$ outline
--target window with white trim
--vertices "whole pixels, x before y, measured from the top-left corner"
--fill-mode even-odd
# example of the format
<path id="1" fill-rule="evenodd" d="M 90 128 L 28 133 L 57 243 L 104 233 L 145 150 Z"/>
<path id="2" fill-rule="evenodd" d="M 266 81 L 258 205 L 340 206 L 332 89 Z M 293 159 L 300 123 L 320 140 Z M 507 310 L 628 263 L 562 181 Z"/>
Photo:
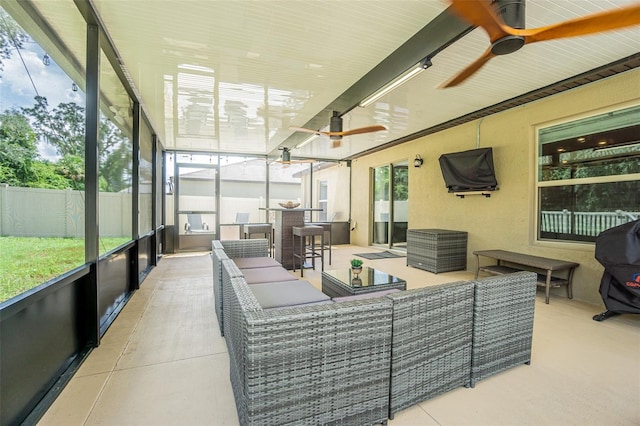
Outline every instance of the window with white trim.
<path id="1" fill-rule="evenodd" d="M 626 108 L 543 128 L 538 129 L 537 185 L 538 197 L 537 201 L 538 219 L 537 237 L 541 240 L 555 240 L 593 242 L 599 233 L 605 230 L 640 218 L 640 105 Z"/>
<path id="2" fill-rule="evenodd" d="M 322 208 L 322 211 L 318 213 L 318 220 L 321 222 L 326 222 L 328 217 L 327 213 L 328 205 L 328 180 L 318 180 L 318 208 Z"/>

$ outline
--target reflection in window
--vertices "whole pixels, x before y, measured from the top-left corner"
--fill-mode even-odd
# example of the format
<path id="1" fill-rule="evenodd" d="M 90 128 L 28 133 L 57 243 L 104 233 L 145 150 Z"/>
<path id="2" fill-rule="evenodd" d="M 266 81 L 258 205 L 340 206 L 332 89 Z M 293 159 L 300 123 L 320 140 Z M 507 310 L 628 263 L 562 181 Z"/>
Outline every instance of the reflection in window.
<path id="1" fill-rule="evenodd" d="M 100 243 L 99 251 L 101 255 L 108 252 L 132 239 L 132 140 L 133 118 L 131 102 L 126 91 L 106 57 L 102 51 L 101 58 L 101 91 L 102 97 L 100 102 L 99 153 L 99 217 Z"/>
<path id="2" fill-rule="evenodd" d="M 212 72 L 202 74 L 191 71 L 184 71 L 177 74 L 179 121 L 179 132 L 180 136 L 196 137 L 211 137 L 215 136 L 215 129 L 213 113 L 213 96 L 215 79 Z"/>
<path id="3" fill-rule="evenodd" d="M 285 203 L 288 201 L 292 201 L 296 203 L 300 203 L 300 207 L 311 207 L 311 201 L 304 198 L 309 194 L 308 185 L 303 185 L 303 176 L 308 173 L 310 163 L 303 163 L 283 164 L 278 162 L 274 162 L 269 165 L 269 207 L 274 208 L 281 208 L 280 203 Z M 268 221 L 272 223 L 276 221 L 274 212 L 270 212 L 270 217 Z"/>
<path id="4" fill-rule="evenodd" d="M 165 210 L 166 214 L 165 219 L 165 225 L 170 226 L 174 225 L 175 221 L 174 215 L 175 205 L 174 197 L 175 193 L 175 158 L 176 154 L 173 152 L 165 152 L 164 180 L 165 200 Z"/>
<path id="5" fill-rule="evenodd" d="M 140 127 L 140 144 L 139 167 L 139 212 L 138 235 L 141 236 L 149 233 L 152 229 L 152 189 L 153 181 L 152 177 L 153 169 L 152 147 L 153 143 L 153 138 L 151 129 L 144 120 L 141 120 Z"/>
<path id="6" fill-rule="evenodd" d="M 538 158 L 539 224 L 539 238 L 550 239 L 582 241 L 595 241 L 595 237 L 604 230 L 637 219 L 640 215 L 640 105 L 542 129 L 538 131 L 539 154 Z"/>
<path id="7" fill-rule="evenodd" d="M 322 209 L 322 211 L 318 212 L 318 221 L 323 222 L 327 221 L 328 197 L 328 182 L 325 180 L 318 180 L 318 199 L 317 208 Z"/>
<path id="8" fill-rule="evenodd" d="M 266 207 L 266 181 L 267 163 L 264 157 L 220 156 L 220 225 L 221 239 L 236 239 L 240 237 L 240 222 L 253 223 L 265 223 L 267 215 L 265 210 L 259 210 Z"/>
<path id="9" fill-rule="evenodd" d="M 0 237 L 0 303 L 85 263 L 84 253 L 84 104 L 83 81 L 71 79 L 68 75 L 83 75 L 70 67 L 71 62 L 84 66 L 84 56 L 73 58 L 63 55 L 54 48 L 45 51 L 38 42 L 44 38 L 37 26 L 23 15 L 18 15 L 22 21 L 16 22 L 10 13 L 12 4 L 6 4 L 7 10 L 0 8 L 0 154 L 0 220 L 3 224 Z M 70 14 L 69 24 L 83 22 L 81 17 Z"/>

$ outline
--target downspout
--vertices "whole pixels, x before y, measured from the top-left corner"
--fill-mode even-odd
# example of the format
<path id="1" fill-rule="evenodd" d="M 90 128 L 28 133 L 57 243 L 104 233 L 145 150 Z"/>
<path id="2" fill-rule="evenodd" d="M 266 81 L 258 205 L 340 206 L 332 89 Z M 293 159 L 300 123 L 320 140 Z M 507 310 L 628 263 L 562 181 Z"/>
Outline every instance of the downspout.
<path id="1" fill-rule="evenodd" d="M 483 121 L 486 117 L 481 117 L 483 118 L 479 119 L 477 126 L 476 144 L 476 148 L 480 148 L 481 127 L 481 125 Z"/>

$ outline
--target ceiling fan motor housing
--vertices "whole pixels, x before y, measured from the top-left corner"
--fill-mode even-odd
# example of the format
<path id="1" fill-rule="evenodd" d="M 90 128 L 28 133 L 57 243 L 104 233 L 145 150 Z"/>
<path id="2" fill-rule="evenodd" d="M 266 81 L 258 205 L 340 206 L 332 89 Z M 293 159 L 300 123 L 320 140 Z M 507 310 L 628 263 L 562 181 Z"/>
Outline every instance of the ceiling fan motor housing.
<path id="1" fill-rule="evenodd" d="M 287 163 L 291 161 L 291 154 L 288 148 L 284 147 L 281 149 L 283 150 L 282 157 L 282 162 Z"/>
<path id="2" fill-rule="evenodd" d="M 334 113 L 330 120 L 330 132 L 342 132 L 343 130 L 343 122 L 342 117 L 340 117 L 335 111 Z M 335 140 L 341 140 L 343 136 L 339 135 L 330 135 L 330 139 Z"/>
<path id="3" fill-rule="evenodd" d="M 495 0 L 493 5 L 499 15 L 505 23 L 512 28 L 521 29 L 525 29 L 525 0 Z"/>
<path id="4" fill-rule="evenodd" d="M 493 6 L 506 25 L 516 29 L 525 29 L 525 0 L 495 0 Z M 496 55 L 503 55 L 512 53 L 518 50 L 525 44 L 524 37 L 518 36 L 506 36 L 494 42 L 491 47 L 491 52 Z"/>

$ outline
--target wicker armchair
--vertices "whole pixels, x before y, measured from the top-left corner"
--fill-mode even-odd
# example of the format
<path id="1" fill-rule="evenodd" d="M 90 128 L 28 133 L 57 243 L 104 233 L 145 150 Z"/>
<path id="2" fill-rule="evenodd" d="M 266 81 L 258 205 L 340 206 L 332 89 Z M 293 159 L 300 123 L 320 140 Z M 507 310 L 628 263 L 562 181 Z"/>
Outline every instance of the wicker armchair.
<path id="1" fill-rule="evenodd" d="M 264 257 L 269 255 L 269 245 L 267 239 L 252 239 L 250 240 L 213 240 L 212 243 L 213 283 L 214 301 L 215 311 L 219 324 L 221 335 L 224 335 L 224 330 L 222 282 L 222 271 L 221 262 L 230 258 L 249 257 Z M 233 276 L 243 276 L 239 271 Z"/>
<path id="2" fill-rule="evenodd" d="M 229 278 L 229 285 L 223 284 L 224 297 L 225 335 L 228 343 L 230 362 L 230 375 L 240 423 L 246 425 L 320 424 L 333 423 L 358 425 L 362 424 L 385 423 L 388 415 L 392 301 L 384 297 L 360 301 L 271 310 L 262 310 L 243 278 Z M 222 268 L 228 268 L 230 261 L 225 261 Z"/>
<path id="3" fill-rule="evenodd" d="M 530 363 L 531 355 L 537 275 L 532 272 L 519 272 L 504 275 L 488 277 L 475 281 L 475 294 L 473 326 L 473 344 L 471 386 L 473 387 L 476 382 L 515 366 Z"/>
<path id="4" fill-rule="evenodd" d="M 224 335 L 223 328 L 223 320 L 222 316 L 223 308 L 222 281 L 223 276 L 222 275 L 223 270 L 222 267 L 222 261 L 229 259 L 224 250 L 220 249 L 213 249 L 211 253 L 213 266 L 213 283 L 214 303 L 215 311 L 219 324 L 221 335 Z"/>
<path id="5" fill-rule="evenodd" d="M 393 332 L 390 395 L 390 419 L 399 411 L 455 388 L 469 385 L 471 373 L 472 332 L 474 286 L 472 282 L 456 282 L 413 290 L 409 290 L 388 295 L 393 301 Z"/>

